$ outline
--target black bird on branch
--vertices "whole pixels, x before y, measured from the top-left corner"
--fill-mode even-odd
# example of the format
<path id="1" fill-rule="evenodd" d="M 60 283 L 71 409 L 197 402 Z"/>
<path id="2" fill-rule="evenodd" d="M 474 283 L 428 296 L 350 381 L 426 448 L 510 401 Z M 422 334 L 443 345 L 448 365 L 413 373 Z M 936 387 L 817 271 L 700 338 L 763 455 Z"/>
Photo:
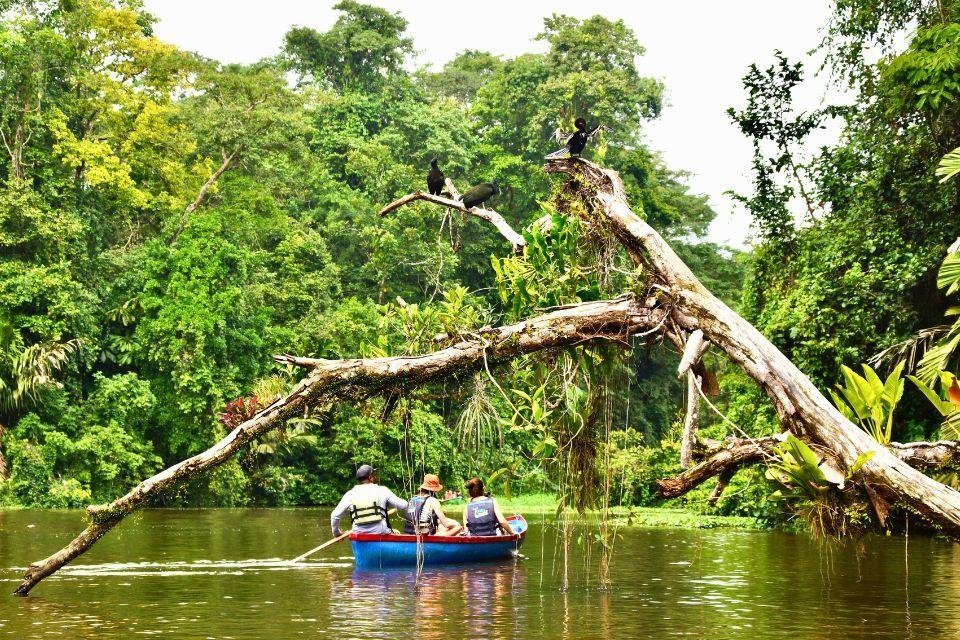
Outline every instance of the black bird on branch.
<path id="1" fill-rule="evenodd" d="M 499 181 L 495 179 L 491 182 L 485 182 L 472 187 L 462 194 L 460 199 L 464 205 L 468 209 L 483 203 L 496 194 L 500 194 Z"/>
<path id="2" fill-rule="evenodd" d="M 440 196 L 445 183 L 445 177 L 443 173 L 439 168 L 437 163 L 437 159 L 433 158 L 430 162 L 430 169 L 427 175 L 427 180 L 428 192 L 432 195 Z"/>
<path id="3" fill-rule="evenodd" d="M 601 130 L 608 130 L 603 124 L 598 124 L 593 128 L 588 130 L 587 124 L 585 119 L 581 117 L 575 120 L 576 131 L 572 134 L 566 133 L 559 128 L 554 132 L 553 137 L 558 143 L 564 144 L 563 148 L 552 153 L 545 157 L 549 159 L 571 156 L 580 156 L 584 149 L 588 141 L 592 140 Z"/>

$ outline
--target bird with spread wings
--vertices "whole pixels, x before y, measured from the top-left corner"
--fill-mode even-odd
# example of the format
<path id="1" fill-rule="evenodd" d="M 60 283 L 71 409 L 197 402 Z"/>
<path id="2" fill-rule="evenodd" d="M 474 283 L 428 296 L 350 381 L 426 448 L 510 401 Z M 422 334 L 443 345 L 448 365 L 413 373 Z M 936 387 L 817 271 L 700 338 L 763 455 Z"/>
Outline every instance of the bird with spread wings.
<path id="1" fill-rule="evenodd" d="M 590 130 L 588 127 L 585 119 L 581 117 L 575 120 L 576 131 L 568 133 L 559 128 L 555 130 L 551 138 L 564 145 L 562 148 L 546 156 L 547 159 L 575 156 L 580 156 L 586 145 L 586 144 L 602 131 L 609 131 L 609 128 L 602 124 L 598 124 Z"/>

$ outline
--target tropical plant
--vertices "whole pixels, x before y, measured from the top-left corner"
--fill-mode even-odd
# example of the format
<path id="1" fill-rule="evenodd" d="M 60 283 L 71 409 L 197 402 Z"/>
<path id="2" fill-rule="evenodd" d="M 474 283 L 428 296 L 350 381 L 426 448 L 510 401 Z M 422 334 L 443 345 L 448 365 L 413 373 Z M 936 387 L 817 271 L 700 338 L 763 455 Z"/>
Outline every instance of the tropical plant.
<path id="1" fill-rule="evenodd" d="M 3 373 L 0 377 L 0 411 L 7 414 L 21 410 L 38 400 L 43 390 L 61 385 L 52 377 L 81 345 L 80 340 L 74 339 L 63 342 L 55 342 L 37 343 L 7 355 Z"/>
<path id="2" fill-rule="evenodd" d="M 777 446 L 778 459 L 769 463 L 766 474 L 767 478 L 776 481 L 785 487 L 785 490 L 779 490 L 771 495 L 779 499 L 821 500 L 831 489 L 831 484 L 820 465 L 822 460 L 807 444 L 792 435 L 788 435 L 783 443 Z"/>
<path id="3" fill-rule="evenodd" d="M 917 377 L 927 385 L 932 386 L 939 380 L 939 374 L 947 368 L 950 360 L 960 344 L 960 318 L 958 318 L 940 338 L 937 343 L 926 351 L 917 368 Z M 951 295 L 960 290 L 960 237 L 951 246 L 938 272 L 937 287 L 943 289 L 946 295 Z M 945 316 L 960 316 L 960 306 L 952 306 L 945 311 Z"/>
<path id="4" fill-rule="evenodd" d="M 281 454 L 291 454 L 302 448 L 314 447 L 320 442 L 316 435 L 309 433 L 310 428 L 319 424 L 318 420 L 311 418 L 290 419 L 287 427 L 272 430 L 260 437 L 252 446 L 252 450 L 255 454 L 263 456 L 271 456 Z"/>
<path id="5" fill-rule="evenodd" d="M 908 376 L 909 378 L 944 418 L 940 428 L 940 437 L 945 439 L 956 440 L 960 439 L 960 386 L 955 375 L 949 372 L 940 372 L 938 379 L 945 398 L 940 396 L 933 388 L 920 378 L 915 376 Z"/>
<path id="6" fill-rule="evenodd" d="M 776 448 L 777 458 L 769 463 L 765 476 L 785 487 L 774 492 L 771 497 L 793 503 L 793 508 L 807 522 L 815 536 L 841 536 L 848 533 L 853 522 L 850 513 L 844 508 L 839 489 L 845 480 L 855 475 L 873 456 L 873 452 L 867 452 L 861 455 L 847 471 L 845 478 L 836 472 L 831 473 L 824 465 L 822 459 L 806 444 L 791 434 Z"/>
<path id="7" fill-rule="evenodd" d="M 866 364 L 861 365 L 865 374 L 861 376 L 846 366 L 841 367 L 844 382 L 844 386 L 837 385 L 839 392 L 830 390 L 834 403 L 844 416 L 856 423 L 881 444 L 886 445 L 892 441 L 894 412 L 903 394 L 905 382 L 901 376 L 904 365 L 903 361 L 894 367 L 885 381 L 881 380 L 873 368 Z"/>
<path id="8" fill-rule="evenodd" d="M 503 432 L 500 417 L 488 394 L 484 373 L 479 372 L 474 374 L 469 396 L 457 421 L 456 426 L 460 442 L 472 451 L 477 452 L 490 448 L 503 447 Z"/>
<path id="9" fill-rule="evenodd" d="M 5 361 L 0 361 L 0 482 L 8 477 L 7 463 L 2 448 L 2 439 L 7 430 L 6 424 L 18 414 L 22 414 L 27 407 L 39 401 L 43 390 L 62 386 L 53 376 L 81 345 L 80 340 L 75 339 L 64 342 L 37 343 L 22 349 L 3 353 Z"/>
<path id="10" fill-rule="evenodd" d="M 945 183 L 955 176 L 960 172 L 960 146 L 944 155 L 937 166 L 936 175 L 941 178 L 941 183 Z"/>

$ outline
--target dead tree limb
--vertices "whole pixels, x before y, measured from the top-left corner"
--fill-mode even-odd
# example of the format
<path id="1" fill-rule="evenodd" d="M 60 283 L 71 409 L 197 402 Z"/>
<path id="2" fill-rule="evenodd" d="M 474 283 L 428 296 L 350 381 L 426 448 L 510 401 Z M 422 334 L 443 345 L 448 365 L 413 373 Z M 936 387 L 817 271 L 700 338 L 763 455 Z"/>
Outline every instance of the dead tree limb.
<path id="1" fill-rule="evenodd" d="M 491 223 L 510 244 L 515 253 L 521 252 L 526 243 L 524 237 L 513 229 L 503 216 L 494 210 L 477 207 L 468 208 L 459 200 L 437 196 L 419 190 L 402 197 L 385 206 L 379 213 L 380 216 L 386 215 L 400 207 L 418 200 L 423 200 L 463 212 Z M 456 194 L 456 189 L 448 179 L 446 188 Z"/>
<path id="2" fill-rule="evenodd" d="M 715 476 L 719 477 L 714 493 L 717 498 L 736 472 L 747 466 L 760 463 L 778 456 L 777 446 L 783 441 L 783 435 L 752 439 L 734 439 L 722 444 L 712 440 L 706 450 L 694 450 L 694 455 L 699 461 L 696 465 L 674 477 L 657 480 L 660 496 L 664 498 L 679 497 Z M 960 442 L 952 441 L 892 443 L 888 446 L 891 453 L 906 464 L 919 469 L 933 469 L 960 465 Z M 876 492 L 868 487 L 867 492 L 869 499 L 875 500 L 870 494 Z"/>
<path id="3" fill-rule="evenodd" d="M 960 466 L 960 442 L 954 441 L 937 441 L 935 442 L 890 443 L 890 449 L 896 456 L 914 468 L 929 470 L 933 470 L 944 467 L 953 467 Z"/>
<path id="4" fill-rule="evenodd" d="M 461 195 L 459 191 L 453 182 L 449 177 L 446 177 L 444 183 L 445 181 L 445 191 L 449 194 L 450 198 L 456 201 L 460 201 Z"/>
<path id="5" fill-rule="evenodd" d="M 682 377 L 692 366 L 699 362 L 703 355 L 709 347 L 709 342 L 705 340 L 704 335 L 702 330 L 697 329 L 691 333 L 686 342 L 680 363 L 678 367 L 678 378 Z"/>
<path id="6" fill-rule="evenodd" d="M 189 220 L 190 215 L 197 209 L 204 200 L 209 191 L 216 183 L 223 174 L 232 167 L 235 160 L 242 149 L 241 145 L 228 154 L 225 149 L 221 148 L 222 163 L 211 175 L 205 183 L 200 188 L 196 197 L 184 210 L 177 228 L 171 238 L 169 244 L 174 245 L 184 230 Z"/>
<path id="7" fill-rule="evenodd" d="M 884 489 L 885 494 L 893 496 L 954 538 L 960 538 L 960 493 L 912 468 L 862 430 L 851 423 L 828 401 L 805 375 L 755 328 L 709 292 L 658 233 L 629 207 L 623 183 L 617 173 L 578 158 L 548 160 L 546 171 L 570 175 L 567 189 L 583 198 L 596 213 L 605 217 L 611 229 L 634 261 L 647 267 L 671 297 L 673 320 L 686 331 L 702 330 L 705 336 L 760 385 L 776 409 L 782 425 L 798 437 L 832 452 L 848 469 L 873 452 L 858 474 L 862 481 Z"/>
<path id="8" fill-rule="evenodd" d="M 708 499 L 708 504 L 712 506 L 716 505 L 735 473 L 735 470 L 728 470 L 720 473 L 714 489 Z"/>
<path id="9" fill-rule="evenodd" d="M 45 559 L 30 565 L 15 594 L 25 596 L 39 582 L 84 552 L 134 510 L 145 505 L 151 498 L 223 463 L 253 439 L 279 426 L 308 407 L 329 406 L 338 402 L 361 400 L 401 384 L 419 385 L 460 373 L 475 371 L 532 352 L 605 340 L 620 342 L 634 334 L 658 325 L 665 311 L 661 308 L 649 309 L 630 296 L 612 300 L 587 303 L 543 315 L 514 324 L 480 332 L 478 336 L 426 355 L 363 359 L 327 360 L 296 359 L 296 364 L 309 367 L 309 373 L 291 392 L 260 411 L 207 450 L 175 465 L 140 483 L 125 495 L 111 503 L 87 508 L 91 524 L 64 548 Z M 280 356 L 285 361 L 291 361 L 291 356 Z"/>
<path id="10" fill-rule="evenodd" d="M 694 462 L 694 449 L 698 436 L 700 413 L 700 399 L 699 384 L 696 374 L 688 369 L 687 374 L 687 401 L 680 450 L 680 463 L 683 468 L 690 468 Z"/>
<path id="11" fill-rule="evenodd" d="M 782 441 L 779 436 L 769 436 L 752 440 L 738 439 L 710 452 L 706 458 L 691 468 L 676 476 L 657 480 L 659 495 L 664 498 L 673 498 L 681 496 L 709 479 L 722 474 L 732 474 L 744 466 L 757 463 L 774 454 L 777 445 Z"/>

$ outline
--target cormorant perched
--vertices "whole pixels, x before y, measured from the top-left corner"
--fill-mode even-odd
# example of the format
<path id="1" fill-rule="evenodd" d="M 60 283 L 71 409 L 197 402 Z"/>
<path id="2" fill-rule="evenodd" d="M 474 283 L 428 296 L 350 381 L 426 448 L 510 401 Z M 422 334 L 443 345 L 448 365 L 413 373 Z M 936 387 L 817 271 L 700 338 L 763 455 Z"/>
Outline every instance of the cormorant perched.
<path id="1" fill-rule="evenodd" d="M 592 139 L 601 128 L 606 129 L 600 124 L 596 125 L 593 129 L 588 130 L 586 120 L 580 117 L 575 120 L 576 131 L 572 135 L 565 133 L 558 128 L 554 133 L 554 137 L 557 141 L 564 144 L 564 148 L 552 153 L 547 156 L 547 158 L 555 158 L 568 156 L 579 156 L 584 149 L 588 141 Z"/>
<path id="2" fill-rule="evenodd" d="M 460 198 L 466 208 L 471 208 L 483 203 L 494 195 L 500 193 L 499 188 L 499 181 L 495 179 L 491 182 L 485 182 L 470 188 Z"/>
<path id="3" fill-rule="evenodd" d="M 445 177 L 443 173 L 439 168 L 437 163 L 437 159 L 433 158 L 430 162 L 430 169 L 427 175 L 427 180 L 428 190 L 430 194 L 439 196 L 445 184 Z"/>

